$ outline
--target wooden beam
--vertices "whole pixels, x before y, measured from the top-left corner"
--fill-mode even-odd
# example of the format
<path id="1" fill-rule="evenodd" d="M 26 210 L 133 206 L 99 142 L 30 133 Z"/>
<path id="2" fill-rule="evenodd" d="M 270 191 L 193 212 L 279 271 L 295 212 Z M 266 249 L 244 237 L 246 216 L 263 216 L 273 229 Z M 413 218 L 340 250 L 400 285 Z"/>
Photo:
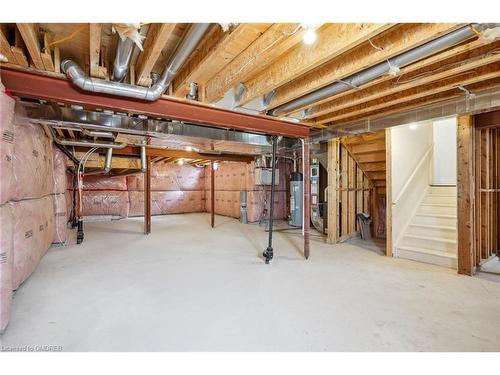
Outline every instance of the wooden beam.
<path id="1" fill-rule="evenodd" d="M 473 130 L 473 120 L 471 115 L 463 115 L 458 118 L 457 137 L 457 226 L 458 238 L 457 242 L 458 248 L 458 273 L 468 275 L 472 275 L 474 272 L 473 262 L 474 246 L 474 220 L 473 216 L 474 210 L 474 193 L 475 189 L 474 176 L 474 169 Z"/>
<path id="2" fill-rule="evenodd" d="M 268 108 L 273 108 L 306 94 L 337 80 L 346 78 L 351 75 L 425 43 L 454 30 L 464 24 L 458 24 L 430 23 L 426 24 L 402 24 L 378 36 L 371 39 L 374 46 L 381 48 L 375 48 L 367 42 L 312 71 L 278 89 Z"/>
<path id="3" fill-rule="evenodd" d="M 391 134 L 391 129 L 389 128 L 385 130 L 386 152 L 386 170 L 385 174 L 386 182 L 386 256 L 393 257 L 393 246 L 392 223 L 392 157 Z"/>
<path id="4" fill-rule="evenodd" d="M 439 88 L 449 87 L 467 78 L 474 78 L 474 74 L 479 76 L 480 72 L 476 70 L 491 64 L 490 69 L 494 69 L 493 63 L 500 61 L 500 55 L 494 53 L 494 55 L 474 60 L 468 63 L 463 63 L 457 67 L 433 74 L 429 74 L 419 79 L 408 79 L 407 83 L 404 77 L 401 82 L 396 79 L 373 86 L 368 89 L 363 89 L 356 91 L 337 100 L 333 100 L 315 107 L 314 107 L 312 115 L 307 119 L 319 117 L 321 119 L 328 118 L 332 112 L 336 113 L 344 109 L 347 110 L 352 107 L 371 102 L 381 98 L 400 93 L 407 94 L 403 92 L 418 87 L 428 88 L 430 87 Z M 467 71 L 471 74 L 466 75 Z"/>
<path id="5" fill-rule="evenodd" d="M 328 204 L 327 233 L 327 243 L 332 244 L 337 243 L 339 238 L 338 221 L 338 192 L 339 184 L 338 186 L 339 174 L 338 168 L 339 164 L 338 161 L 340 143 L 338 139 L 332 139 L 328 141 L 328 185 L 327 200 Z"/>
<path id="6" fill-rule="evenodd" d="M 144 45 L 144 51 L 139 56 L 135 68 L 137 84 L 142 85 L 147 85 L 150 81 L 150 74 L 165 45 L 175 29 L 176 25 L 175 23 L 155 23 L 150 25 Z"/>
<path id="7" fill-rule="evenodd" d="M 190 82 L 197 82 L 199 86 L 204 87 L 205 83 L 228 64 L 241 53 L 267 30 L 272 25 L 267 23 L 242 23 L 223 33 L 218 25 L 217 30 L 207 39 L 203 42 L 197 54 L 188 62 L 187 67 L 180 72 L 179 77 L 174 85 L 175 87 L 174 96 L 183 96 L 187 93 Z"/>
<path id="8" fill-rule="evenodd" d="M 221 99 L 228 90 L 236 86 L 239 82 L 243 82 L 252 77 L 256 72 L 264 70 L 280 56 L 302 41 L 303 31 L 299 24 L 277 23 L 270 27 L 259 37 L 212 78 L 207 82 L 205 91 L 205 101 L 209 102 L 213 102 Z"/>
<path id="9" fill-rule="evenodd" d="M 430 96 L 456 89 L 460 86 L 465 86 L 494 79 L 500 77 L 500 63 L 497 62 L 486 66 L 480 67 L 463 74 L 436 82 L 430 83 L 423 86 L 414 87 L 408 90 L 354 106 L 319 117 L 315 120 L 322 124 L 337 122 L 353 116 L 358 116 L 403 103 L 424 97 Z M 500 60 L 500 55 L 496 55 L 495 58 Z"/>
<path id="10" fill-rule="evenodd" d="M 283 57 L 276 61 L 264 71 L 257 76 L 245 83 L 246 89 L 239 103 L 242 105 L 257 97 L 265 94 L 273 90 L 319 66 L 336 57 L 363 42 L 386 30 L 393 25 L 389 24 L 347 24 L 339 23 L 337 24 L 329 24 L 321 28 L 318 33 L 317 42 L 312 45 L 307 45 L 303 44 L 287 53 Z"/>
<path id="11" fill-rule="evenodd" d="M 42 60 L 40 46 L 39 36 L 34 24 L 30 23 L 16 23 L 17 27 L 20 33 L 27 48 L 34 65 L 37 69 L 46 70 Z"/>
<path id="12" fill-rule="evenodd" d="M 100 63 L 101 41 L 102 25 L 99 23 L 89 23 L 89 48 L 90 70 L 90 75 L 93 77 L 104 78 L 102 75 L 102 69 L 100 69 Z"/>

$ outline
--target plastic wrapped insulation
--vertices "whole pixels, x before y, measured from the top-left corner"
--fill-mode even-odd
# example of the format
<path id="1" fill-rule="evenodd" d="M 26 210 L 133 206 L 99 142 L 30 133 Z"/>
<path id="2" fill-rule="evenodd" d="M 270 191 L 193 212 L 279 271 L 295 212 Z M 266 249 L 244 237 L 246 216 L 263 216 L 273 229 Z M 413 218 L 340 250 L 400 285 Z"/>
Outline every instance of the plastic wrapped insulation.
<path id="1" fill-rule="evenodd" d="M 12 299 L 12 278 L 13 256 L 12 250 L 13 242 L 13 221 L 11 208 L 9 204 L 0 205 L 0 335 L 4 332 L 10 320 Z"/>
<path id="2" fill-rule="evenodd" d="M 13 123 L 15 102 L 14 99 L 9 96 L 2 91 L 0 94 L 0 134 L 1 132 L 0 146 L 0 205 L 13 198 L 15 191 L 15 180 L 13 167 L 14 151 L 14 127 Z"/>

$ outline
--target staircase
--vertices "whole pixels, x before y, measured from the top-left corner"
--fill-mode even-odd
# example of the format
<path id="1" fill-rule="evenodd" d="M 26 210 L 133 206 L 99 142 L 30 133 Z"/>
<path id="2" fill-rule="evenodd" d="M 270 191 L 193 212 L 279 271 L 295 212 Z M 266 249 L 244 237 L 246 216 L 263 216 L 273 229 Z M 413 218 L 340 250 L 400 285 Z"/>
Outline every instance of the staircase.
<path id="1" fill-rule="evenodd" d="M 456 269 L 457 265 L 457 192 L 455 186 L 430 186 L 426 194 L 396 247 L 395 256 L 399 257 L 438 265 Z"/>

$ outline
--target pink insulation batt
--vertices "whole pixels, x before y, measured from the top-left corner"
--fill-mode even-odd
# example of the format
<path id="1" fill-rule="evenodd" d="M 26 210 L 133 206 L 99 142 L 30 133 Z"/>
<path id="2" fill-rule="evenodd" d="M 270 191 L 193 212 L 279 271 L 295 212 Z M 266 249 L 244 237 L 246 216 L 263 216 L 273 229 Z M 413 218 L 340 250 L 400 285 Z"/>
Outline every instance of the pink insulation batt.
<path id="1" fill-rule="evenodd" d="M 82 200 L 83 212 L 83 216 L 106 215 L 125 217 L 129 216 L 129 199 L 127 191 L 119 191 L 105 190 L 101 191 L 95 190 L 93 191 L 84 191 Z"/>
<path id="2" fill-rule="evenodd" d="M 55 217 L 54 222 L 54 234 L 52 242 L 55 243 L 64 243 L 67 238 L 67 227 L 68 217 L 66 203 L 66 195 L 63 193 L 53 194 L 54 213 Z"/>
<path id="3" fill-rule="evenodd" d="M 203 184 L 205 169 L 192 166 L 184 165 L 182 166 L 174 164 L 154 164 L 151 173 L 151 191 L 182 191 L 203 190 L 204 186 Z M 132 175 L 127 177 L 127 184 L 129 190 L 139 191 L 144 189 L 144 178 L 143 174 Z"/>
<path id="4" fill-rule="evenodd" d="M 14 122 L 14 132 L 15 136 L 14 153 L 14 161 L 13 165 L 16 184 L 14 199 L 17 200 L 29 198 L 36 198 L 53 193 L 54 184 L 53 173 L 53 159 L 51 143 L 40 126 L 29 124 L 26 119 L 16 114 Z"/>
<path id="5" fill-rule="evenodd" d="M 53 154 L 54 176 L 54 186 L 53 193 L 65 193 L 68 186 L 67 182 L 66 171 L 66 164 L 68 159 L 64 153 L 55 147 L 53 147 Z"/>
<path id="6" fill-rule="evenodd" d="M 41 258 L 47 251 L 53 239 L 54 227 L 54 208 L 52 196 L 47 196 L 42 198 L 26 200 L 11 203 L 12 207 L 14 221 L 13 230 L 13 289 L 17 289 L 21 283 L 27 279 L 37 266 Z"/>
<path id="7" fill-rule="evenodd" d="M 84 176 L 83 181 L 83 190 L 112 190 L 127 191 L 127 182 L 125 176 L 118 176 L 114 177 L 98 176 L 99 175 L 94 176 Z"/>
<path id="8" fill-rule="evenodd" d="M 155 191 L 151 193 L 152 198 L 151 207 L 152 215 L 159 215 L 181 213 L 200 212 L 204 211 L 203 197 L 204 193 L 203 191 Z M 129 191 L 130 207 L 129 216 L 140 216 L 144 215 L 144 191 Z"/>
<path id="9" fill-rule="evenodd" d="M 9 200 L 13 197 L 15 190 L 15 180 L 13 172 L 14 144 L 14 127 L 13 122 L 15 102 L 12 98 L 0 91 L 0 134 L 1 132 L 0 146 L 0 204 L 2 204 Z"/>
<path id="10" fill-rule="evenodd" d="M 12 274 L 13 256 L 12 252 L 13 238 L 13 231 L 12 229 L 13 221 L 11 208 L 9 204 L 0 206 L 0 334 L 4 331 L 10 319 L 10 313 L 12 301 Z"/>

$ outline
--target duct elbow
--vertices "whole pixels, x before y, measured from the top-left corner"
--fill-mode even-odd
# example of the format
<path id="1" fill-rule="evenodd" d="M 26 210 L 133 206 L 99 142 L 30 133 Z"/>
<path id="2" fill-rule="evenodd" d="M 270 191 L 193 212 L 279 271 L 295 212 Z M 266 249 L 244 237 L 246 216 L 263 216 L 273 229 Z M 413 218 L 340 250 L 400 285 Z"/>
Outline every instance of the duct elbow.
<path id="1" fill-rule="evenodd" d="M 154 101 L 159 99 L 163 94 L 167 88 L 168 87 L 164 84 L 160 83 L 156 83 L 150 87 L 147 91 L 145 95 L 144 99 L 148 101 Z"/>

